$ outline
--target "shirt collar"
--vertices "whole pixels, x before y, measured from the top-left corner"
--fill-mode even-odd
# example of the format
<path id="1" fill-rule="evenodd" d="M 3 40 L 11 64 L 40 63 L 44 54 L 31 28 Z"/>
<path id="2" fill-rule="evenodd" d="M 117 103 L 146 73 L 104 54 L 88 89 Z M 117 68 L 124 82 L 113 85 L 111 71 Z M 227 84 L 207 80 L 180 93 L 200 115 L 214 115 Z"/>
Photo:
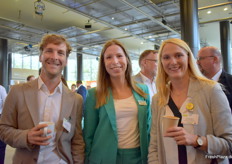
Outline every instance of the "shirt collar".
<path id="1" fill-rule="evenodd" d="M 78 89 L 84 84 L 80 84 L 77 88 Z"/>
<path id="2" fill-rule="evenodd" d="M 222 69 L 221 69 L 211 78 L 213 79 L 211 80 L 218 81 L 222 72 Z"/>
<path id="3" fill-rule="evenodd" d="M 150 79 L 146 77 L 146 76 L 141 73 L 143 72 L 140 72 L 141 78 L 142 76 L 142 81 L 145 82 L 150 82 Z M 152 82 L 155 82 L 155 77 L 154 77 Z"/>
<path id="4" fill-rule="evenodd" d="M 48 89 L 46 85 L 43 81 L 39 75 L 38 82 L 38 88 L 39 90 L 43 90 L 44 89 L 48 91 Z M 62 93 L 62 82 L 60 79 L 60 82 L 56 88 L 55 87 L 54 94 L 55 92 Z"/>

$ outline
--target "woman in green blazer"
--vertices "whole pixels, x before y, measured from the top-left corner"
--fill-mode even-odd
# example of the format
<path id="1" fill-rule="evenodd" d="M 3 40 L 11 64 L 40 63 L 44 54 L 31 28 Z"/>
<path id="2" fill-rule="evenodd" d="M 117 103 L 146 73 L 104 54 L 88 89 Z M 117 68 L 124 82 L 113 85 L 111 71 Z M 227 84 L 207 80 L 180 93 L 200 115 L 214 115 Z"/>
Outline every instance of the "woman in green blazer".
<path id="1" fill-rule="evenodd" d="M 132 67 L 130 59 L 125 49 L 119 41 L 115 40 L 111 40 L 106 43 L 101 53 L 100 60 L 97 84 L 97 87 L 89 90 L 86 102 L 86 108 L 84 116 L 84 137 L 86 145 L 86 156 L 85 163 L 117 164 L 140 164 L 147 163 L 147 159 L 149 139 L 150 119 L 151 115 L 150 110 L 149 94 L 147 86 L 140 84 L 136 84 L 131 79 Z"/>

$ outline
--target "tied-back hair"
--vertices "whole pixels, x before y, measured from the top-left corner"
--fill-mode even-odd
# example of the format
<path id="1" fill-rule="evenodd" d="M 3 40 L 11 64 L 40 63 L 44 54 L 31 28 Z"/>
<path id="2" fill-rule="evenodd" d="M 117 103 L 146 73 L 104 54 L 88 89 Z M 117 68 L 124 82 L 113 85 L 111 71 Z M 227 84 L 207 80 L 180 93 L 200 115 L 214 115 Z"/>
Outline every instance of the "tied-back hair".
<path id="1" fill-rule="evenodd" d="M 163 49 L 166 44 L 171 43 L 176 45 L 180 47 L 186 51 L 188 56 L 188 70 L 189 76 L 196 79 L 207 83 L 211 85 L 215 85 L 213 84 L 217 83 L 204 77 L 200 71 L 196 63 L 196 61 L 190 48 L 189 47 L 183 40 L 175 38 L 171 38 L 171 39 L 166 40 L 161 44 L 158 55 L 158 66 L 156 80 L 157 92 L 159 104 L 161 106 L 166 105 L 170 91 L 168 85 L 170 80 L 164 70 L 163 66 L 161 62 L 162 57 L 162 53 Z"/>
<path id="2" fill-rule="evenodd" d="M 107 42 L 106 42 L 101 52 L 100 57 L 98 74 L 96 92 L 96 108 L 98 108 L 105 104 L 109 98 L 109 88 L 113 88 L 112 87 L 110 79 L 110 76 L 107 71 L 105 67 L 104 58 L 104 54 L 107 48 L 113 45 L 116 45 L 120 47 L 123 51 L 126 57 L 127 62 L 127 66 L 125 74 L 125 77 L 128 84 L 131 88 L 131 89 L 136 91 L 139 94 L 145 98 L 146 98 L 147 95 L 138 87 L 137 87 L 135 83 L 132 79 L 132 66 L 130 58 L 126 50 L 122 44 L 119 41 L 115 40 L 111 40 Z"/>

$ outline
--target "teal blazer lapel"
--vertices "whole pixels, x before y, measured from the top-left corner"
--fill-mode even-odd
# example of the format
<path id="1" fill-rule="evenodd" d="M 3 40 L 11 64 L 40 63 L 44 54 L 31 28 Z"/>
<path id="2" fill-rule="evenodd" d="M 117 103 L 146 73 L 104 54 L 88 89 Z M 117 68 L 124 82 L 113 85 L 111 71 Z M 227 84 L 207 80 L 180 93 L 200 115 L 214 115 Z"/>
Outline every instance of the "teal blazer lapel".
<path id="1" fill-rule="evenodd" d="M 109 98 L 108 103 L 104 105 L 104 107 L 108 116 L 113 130 L 116 138 L 118 141 L 117 133 L 117 129 L 116 116 L 114 104 L 112 93 L 111 89 L 110 91 L 109 89 Z"/>
<path id="2" fill-rule="evenodd" d="M 147 102 L 146 99 L 141 96 L 136 92 L 133 90 L 133 94 L 138 108 L 138 114 L 139 128 L 140 130 L 143 129 L 144 123 L 143 125 L 144 117 L 148 116 L 147 115 L 146 113 L 147 111 L 147 105 L 143 105 L 143 103 L 148 103 Z M 141 102 L 142 102 L 142 103 L 138 103 Z M 146 127 L 146 124 L 145 125 Z"/>
<path id="3" fill-rule="evenodd" d="M 35 127 L 38 123 L 39 125 L 39 116 L 38 99 L 38 80 L 39 79 L 35 80 L 24 85 L 24 89 L 23 87 L 24 92 L 25 100 L 29 111 L 33 121 Z"/>

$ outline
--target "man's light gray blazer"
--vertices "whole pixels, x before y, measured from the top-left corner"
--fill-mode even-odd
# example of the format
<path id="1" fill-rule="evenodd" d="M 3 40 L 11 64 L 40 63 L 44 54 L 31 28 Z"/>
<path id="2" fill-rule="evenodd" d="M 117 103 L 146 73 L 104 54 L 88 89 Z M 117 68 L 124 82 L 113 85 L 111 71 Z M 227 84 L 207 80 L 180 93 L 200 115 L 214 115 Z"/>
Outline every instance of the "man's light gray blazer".
<path id="1" fill-rule="evenodd" d="M 207 152 L 201 151 L 203 150 L 196 149 L 196 156 L 195 160 L 196 164 L 209 164 L 212 160 L 205 158 L 205 155 L 222 155 L 227 156 L 231 154 L 232 136 L 232 119 L 230 111 L 230 107 L 226 97 L 219 84 L 212 86 L 206 84 L 197 80 L 191 79 L 190 82 L 187 96 L 191 98 L 194 105 L 194 113 L 199 115 L 199 121 L 198 125 L 194 126 L 194 134 L 207 137 L 208 144 L 208 148 Z M 152 123 L 151 127 L 149 152 L 148 159 L 148 164 L 165 164 L 166 162 L 162 132 L 162 117 L 165 113 L 165 106 L 158 106 L 158 96 L 157 94 L 153 97 L 152 104 Z M 223 160 L 218 158 L 218 163 L 228 164 L 228 159 Z"/>
<path id="2" fill-rule="evenodd" d="M 4 106 L 3 111 L 0 122 L 0 139 L 2 140 L 11 146 L 16 148 L 15 154 L 13 158 L 13 164 L 22 163 L 28 163 L 32 164 L 37 162 L 38 158 L 39 150 L 39 146 L 29 146 L 27 142 L 27 135 L 28 131 L 39 123 L 38 98 L 38 79 L 34 80 L 34 81 L 22 84 L 17 85 L 12 87 L 6 99 Z M 63 85 L 62 88 L 62 98 L 60 116 L 56 126 L 57 126 L 57 132 L 56 136 L 57 150 L 59 155 L 62 159 L 68 163 L 84 163 L 84 152 L 85 146 L 82 135 L 81 123 L 82 113 L 82 97 L 74 92 L 71 92 L 68 88 Z M 71 124 L 71 131 L 69 132 L 64 129 L 62 125 L 63 121 L 63 118 L 67 118 Z"/>

